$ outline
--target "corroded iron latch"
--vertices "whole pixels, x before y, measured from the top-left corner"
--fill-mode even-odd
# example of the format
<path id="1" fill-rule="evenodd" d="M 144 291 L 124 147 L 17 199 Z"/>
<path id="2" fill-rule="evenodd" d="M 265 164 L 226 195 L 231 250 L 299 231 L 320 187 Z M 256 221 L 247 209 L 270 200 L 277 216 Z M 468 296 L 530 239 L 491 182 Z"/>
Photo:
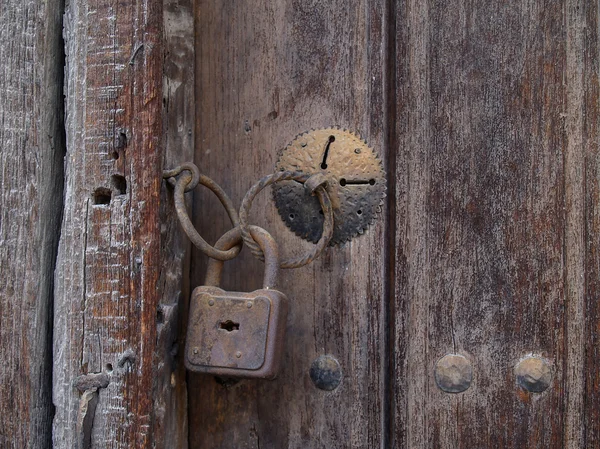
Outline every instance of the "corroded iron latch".
<path id="1" fill-rule="evenodd" d="M 210 258 L 205 285 L 196 288 L 192 295 L 184 363 L 189 370 L 220 376 L 271 379 L 276 377 L 283 351 L 288 302 L 287 297 L 276 288 L 278 268 L 297 268 L 312 262 L 330 245 L 344 242 L 363 232 L 376 217 L 385 194 L 385 178 L 380 161 L 364 141 L 348 131 L 329 128 L 299 135 L 283 152 L 274 173 L 259 180 L 247 191 L 238 214 L 224 190 L 211 179 L 201 174 L 194 164 L 189 163 L 165 172 L 163 176 L 173 184 L 176 210 L 184 230 L 194 244 Z M 272 184 L 277 208 L 284 221 L 296 234 L 315 243 L 313 249 L 302 258 L 280 261 L 277 244 L 267 230 L 248 224 L 250 208 L 257 194 Z M 213 247 L 207 243 L 195 229 L 186 211 L 184 193 L 194 188 L 199 183 L 212 190 L 226 209 L 233 226 Z M 259 259 L 265 261 L 264 287 L 251 293 L 229 292 L 218 287 L 224 262 L 239 255 L 243 243 Z"/>
<path id="2" fill-rule="evenodd" d="M 265 256 L 265 273 L 262 289 L 246 293 L 225 291 L 218 287 L 224 262 L 212 259 L 209 264 L 204 285 L 196 288 L 192 294 L 185 360 L 186 367 L 193 371 L 228 377 L 240 377 L 273 379 L 277 374 L 283 350 L 286 323 L 288 308 L 288 299 L 283 293 L 275 289 L 279 262 L 277 245 L 271 236 L 264 230 L 258 227 L 250 226 L 250 234 L 259 244 Z M 236 228 L 226 233 L 215 245 L 221 249 L 229 249 L 242 242 L 240 229 Z"/>
<path id="3" fill-rule="evenodd" d="M 295 170 L 312 174 L 321 174 L 327 181 L 327 190 L 333 204 L 334 220 L 334 229 L 330 245 L 343 243 L 363 233 L 380 212 L 386 189 L 386 180 L 381 161 L 364 140 L 349 131 L 335 128 L 327 128 L 307 132 L 299 135 L 283 150 L 276 165 L 276 171 Z M 292 181 L 280 182 L 273 187 L 273 194 L 279 214 L 288 227 L 301 238 L 314 242 L 320 238 L 323 219 L 322 211 L 318 201 L 300 185 Z"/>

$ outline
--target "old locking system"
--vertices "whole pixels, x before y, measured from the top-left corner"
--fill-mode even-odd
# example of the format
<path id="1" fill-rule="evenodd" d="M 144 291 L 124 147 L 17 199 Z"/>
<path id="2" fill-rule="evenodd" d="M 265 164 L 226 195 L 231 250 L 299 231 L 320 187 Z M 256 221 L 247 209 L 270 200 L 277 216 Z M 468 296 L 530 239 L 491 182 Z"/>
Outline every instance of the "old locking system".
<path id="1" fill-rule="evenodd" d="M 183 229 L 194 245 L 210 258 L 204 285 L 196 288 L 192 294 L 185 352 L 185 366 L 192 371 L 226 377 L 272 379 L 276 377 L 283 354 L 288 306 L 287 296 L 277 289 L 278 268 L 297 268 L 312 262 L 330 245 L 346 241 L 359 234 L 372 222 L 385 194 L 385 178 L 377 156 L 354 134 L 335 128 L 302 133 L 283 151 L 274 173 L 259 180 L 247 191 L 238 213 L 226 192 L 210 178 L 202 174 L 194 164 L 188 163 L 164 172 L 163 176 L 174 188 L 175 208 Z M 311 251 L 300 259 L 280 261 L 277 243 L 266 230 L 248 224 L 249 211 L 257 194 L 269 185 L 273 185 L 274 198 L 280 214 L 288 226 L 300 236 L 316 243 Z M 204 185 L 215 194 L 227 211 L 233 227 L 212 246 L 196 231 L 187 213 L 184 194 L 199 185 Z M 228 292 L 219 287 L 224 262 L 236 258 L 243 244 L 249 247 L 254 256 L 265 261 L 263 288 L 252 292 Z"/>
<path id="2" fill-rule="evenodd" d="M 265 263 L 265 271 L 262 289 L 247 293 L 237 292 L 228 292 L 218 287 L 224 262 L 212 258 L 208 265 L 205 284 L 193 290 L 190 307 L 190 319 L 187 334 L 187 349 L 185 355 L 185 363 L 187 368 L 194 371 L 229 377 L 246 377 L 272 379 L 277 375 L 282 355 L 288 309 L 288 298 L 281 292 L 275 289 L 279 264 L 278 248 L 272 237 L 262 228 L 249 226 L 250 234 L 264 253 Z M 242 242 L 240 227 L 236 227 L 224 235 L 216 244 L 216 248 L 227 250 Z"/>
<path id="3" fill-rule="evenodd" d="M 288 171 L 292 170 L 308 173 L 319 173 L 327 179 L 327 190 L 333 204 L 334 218 L 334 230 L 330 245 L 342 244 L 363 233 L 380 213 L 386 191 L 386 180 L 381 161 L 363 139 L 348 130 L 336 128 L 326 128 L 301 133 L 281 151 L 276 166 L 277 171 Z M 273 196 L 278 211 L 285 224 L 298 236 L 314 243 L 320 238 L 323 217 L 319 202 L 301 185 L 292 181 L 285 181 L 273 186 Z"/>

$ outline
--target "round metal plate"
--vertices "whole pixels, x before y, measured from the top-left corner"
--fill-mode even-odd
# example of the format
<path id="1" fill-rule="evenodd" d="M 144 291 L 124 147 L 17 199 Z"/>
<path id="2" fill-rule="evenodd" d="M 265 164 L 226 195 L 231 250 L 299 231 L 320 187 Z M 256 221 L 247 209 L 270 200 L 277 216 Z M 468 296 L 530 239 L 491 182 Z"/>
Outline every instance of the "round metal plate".
<path id="1" fill-rule="evenodd" d="M 281 171 L 292 170 L 311 174 L 322 173 L 327 177 L 328 183 L 327 190 L 332 200 L 334 216 L 334 230 L 330 245 L 340 244 L 362 233 L 373 222 L 380 211 L 386 188 L 385 175 L 380 160 L 367 143 L 351 132 L 335 128 L 308 131 L 296 137 L 281 153 L 276 169 Z M 289 228 L 297 235 L 314 243 L 318 241 L 321 235 L 324 218 L 317 198 L 305 189 L 303 184 L 293 181 L 285 181 L 273 185 L 273 196 L 280 215 Z"/>

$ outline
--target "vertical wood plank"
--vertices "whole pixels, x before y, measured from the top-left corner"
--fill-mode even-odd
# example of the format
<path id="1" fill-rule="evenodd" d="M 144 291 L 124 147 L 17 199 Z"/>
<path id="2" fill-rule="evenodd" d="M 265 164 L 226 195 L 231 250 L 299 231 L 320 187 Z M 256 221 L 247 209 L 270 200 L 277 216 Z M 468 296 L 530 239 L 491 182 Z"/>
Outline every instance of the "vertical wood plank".
<path id="1" fill-rule="evenodd" d="M 91 447 L 121 448 L 142 447 L 168 447 L 185 442 L 185 402 L 185 384 L 174 360 L 177 290 L 180 283 L 182 248 L 161 247 L 161 220 L 166 212 L 159 209 L 164 151 L 162 110 L 163 61 L 164 57 L 162 1 L 145 0 L 133 2 L 72 0 L 66 4 L 65 37 L 67 54 L 66 127 L 67 144 L 65 206 L 56 273 L 54 336 L 54 384 L 53 395 L 56 411 L 53 427 L 54 446 L 58 448 Z M 182 418 L 182 423 L 169 421 L 171 416 Z"/>
<path id="2" fill-rule="evenodd" d="M 578 126 L 572 131 L 580 140 L 582 155 L 582 165 L 585 194 L 583 236 L 585 248 L 585 301 L 582 313 L 585 321 L 585 331 L 580 356 L 584 357 L 584 364 L 578 373 L 583 377 L 582 418 L 583 435 L 578 443 L 587 448 L 600 446 L 600 364 L 599 360 L 600 336 L 600 248 L 598 237 L 600 233 L 600 113 L 599 105 L 600 91 L 600 62 L 599 4 L 590 2 L 575 2 L 574 17 L 571 27 L 580 51 L 572 56 L 572 65 L 579 66 L 578 77 L 579 96 L 574 111 Z"/>
<path id="3" fill-rule="evenodd" d="M 190 244 L 180 227 L 174 208 L 173 189 L 163 182 L 161 193 L 160 221 L 161 225 L 161 271 L 158 283 L 162 288 L 160 303 L 157 312 L 157 352 L 164 354 L 165 360 L 159 364 L 159 387 L 154 393 L 155 408 L 157 412 L 157 425 L 162 427 L 160 434 L 165 436 L 165 447 L 184 448 L 188 445 L 187 393 L 186 371 L 182 360 L 187 314 L 187 299 L 189 295 L 189 266 Z M 163 0 L 164 37 L 165 41 L 164 55 L 163 100 L 165 144 L 164 167 L 171 168 L 193 159 L 193 135 L 195 111 L 194 106 L 194 53 L 193 2 L 189 0 Z"/>
<path id="4" fill-rule="evenodd" d="M 256 0 L 236 4 L 197 1 L 196 14 L 196 101 L 197 107 L 196 160 L 202 171 L 218 181 L 238 205 L 247 189 L 260 177 L 273 172 L 278 152 L 299 133 L 309 129 L 338 125 L 360 133 L 383 158 L 387 136 L 384 73 L 386 38 L 386 2 L 338 1 L 296 1 L 270 2 Z M 243 381 L 236 384 L 217 382 L 213 377 L 190 374 L 190 446 L 197 448 L 348 448 L 381 447 L 384 433 L 385 324 L 384 253 L 380 250 L 386 228 L 382 218 L 365 235 L 341 247 L 328 249 L 320 259 L 308 267 L 281 273 L 281 283 L 292 302 L 282 374 L 273 382 Z M 273 232 L 285 257 L 305 251 L 310 246 L 293 235 L 283 226 L 267 192 L 255 201 L 251 221 Z M 222 208 L 209 195 L 199 189 L 194 200 L 195 225 L 212 243 L 230 227 Z M 224 287 L 240 291 L 254 289 L 260 286 L 263 266 L 246 254 L 225 265 Z M 344 377 L 340 387 L 330 393 L 316 389 L 307 374 L 315 357 L 329 353 L 339 359 Z M 206 256 L 193 254 L 192 285 L 202 284 Z"/>
<path id="5" fill-rule="evenodd" d="M 406 357 L 396 359 L 394 447 L 456 447 L 539 448 L 586 447 L 583 438 L 593 435 L 585 426 L 584 407 L 594 408 L 584 394 L 585 376 L 584 366 L 585 278 L 585 216 L 589 227 L 595 223 L 594 213 L 585 213 L 586 171 L 597 166 L 597 114 L 595 93 L 597 89 L 597 38 L 596 7 L 576 1 L 552 2 L 416 2 L 409 0 L 397 3 L 397 162 L 396 266 L 395 352 Z M 433 374 L 436 361 L 446 353 L 463 353 L 473 364 L 475 378 L 470 389 L 459 395 L 446 394 L 437 388 Z M 551 362 L 555 377 L 549 389 L 542 394 L 528 393 L 517 385 L 512 368 L 527 354 L 543 356 Z M 596 179 L 587 178 L 588 202 L 593 203 Z M 590 322 L 588 341 L 597 331 Z M 588 270 L 598 262 L 588 255 Z M 588 230 L 588 254 L 594 249 Z M 588 373 L 588 395 L 594 387 Z M 588 288 L 588 308 L 594 302 Z"/>
<path id="6" fill-rule="evenodd" d="M 566 111 L 565 126 L 567 138 L 564 154 L 565 174 L 565 243 L 564 250 L 565 272 L 565 303 L 566 313 L 565 338 L 564 383 L 561 387 L 565 398 L 563 411 L 565 423 L 563 447 L 567 449 L 581 449 L 587 447 L 584 442 L 585 434 L 584 422 L 585 384 L 586 380 L 585 365 L 585 324 L 585 286 L 586 282 L 585 263 L 585 231 L 586 149 L 584 126 L 586 120 L 584 108 L 586 93 L 583 88 L 589 83 L 584 74 L 586 69 L 583 57 L 585 52 L 586 3 L 578 0 L 566 0 L 565 5 L 566 47 L 566 68 L 564 77 L 566 81 Z"/>
<path id="7" fill-rule="evenodd" d="M 45 448 L 50 446 L 53 407 L 51 396 L 52 360 L 52 288 L 62 204 L 62 172 L 64 148 L 64 135 L 62 131 L 62 77 L 63 52 L 61 42 L 62 1 L 3 1 L 0 10 L 0 58 L 3 62 L 0 72 L 0 238 L 0 358 L 0 402 L 5 410 L 0 415 L 0 446 L 4 448 Z"/>

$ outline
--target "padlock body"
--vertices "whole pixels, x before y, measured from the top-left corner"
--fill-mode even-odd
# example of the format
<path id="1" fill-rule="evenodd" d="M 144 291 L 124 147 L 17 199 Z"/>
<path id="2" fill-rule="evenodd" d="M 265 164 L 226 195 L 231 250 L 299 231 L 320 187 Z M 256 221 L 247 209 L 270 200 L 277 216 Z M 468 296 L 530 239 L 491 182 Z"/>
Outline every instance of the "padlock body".
<path id="1" fill-rule="evenodd" d="M 227 377 L 274 379 L 278 373 L 283 352 L 288 308 L 288 300 L 284 294 L 274 289 L 262 289 L 247 293 L 225 291 L 217 287 L 200 286 L 193 291 L 190 306 L 190 314 L 185 353 L 185 366 L 191 371 Z"/>

